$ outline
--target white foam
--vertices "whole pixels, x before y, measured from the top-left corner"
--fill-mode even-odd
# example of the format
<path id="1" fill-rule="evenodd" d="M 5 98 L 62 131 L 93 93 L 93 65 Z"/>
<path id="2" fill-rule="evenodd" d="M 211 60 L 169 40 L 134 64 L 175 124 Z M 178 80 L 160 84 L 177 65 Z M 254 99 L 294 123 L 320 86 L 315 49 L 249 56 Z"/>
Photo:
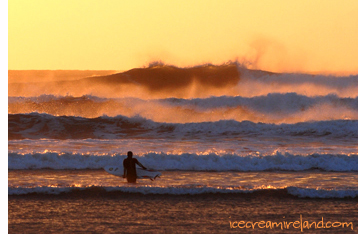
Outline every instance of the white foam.
<path id="1" fill-rule="evenodd" d="M 244 156 L 232 154 L 219 155 L 217 154 L 201 155 L 195 154 L 177 154 L 149 153 L 145 154 L 139 158 L 140 162 L 149 168 L 160 171 L 171 170 L 204 171 L 264 171 L 271 170 L 300 171 L 312 169 L 318 169 L 326 171 L 358 171 L 358 154 L 346 155 L 321 154 L 301 155 L 296 155 L 285 153 L 276 152 L 271 155 L 248 155 Z M 100 155 L 77 154 L 65 153 L 43 153 L 25 154 L 9 153 L 8 160 L 8 169 L 42 169 L 46 168 L 55 169 L 100 169 L 108 165 L 121 165 L 126 155 Z"/>
<path id="2" fill-rule="evenodd" d="M 352 98 L 344 98 L 333 94 L 322 96 L 314 96 L 300 95 L 296 93 L 270 93 L 266 95 L 252 97 L 232 96 L 226 96 L 190 99 L 181 99 L 171 98 L 155 100 L 147 100 L 132 98 L 100 98 L 93 96 L 84 96 L 80 97 L 64 96 L 42 95 L 38 97 L 31 97 L 27 98 L 19 97 L 9 97 L 9 112 L 14 113 L 23 112 L 27 113 L 34 112 L 46 112 L 57 115 L 79 116 L 89 118 L 104 116 L 116 117 L 123 116 L 129 117 L 140 116 L 145 119 L 152 120 L 156 122 L 186 123 L 195 122 L 212 122 L 222 120 L 231 120 L 242 121 L 247 120 L 255 122 L 274 123 L 294 123 L 308 121 L 320 121 L 345 119 L 358 120 L 358 97 Z M 52 108 L 60 104 L 64 108 Z M 82 104 L 83 108 L 79 108 Z"/>
<path id="3" fill-rule="evenodd" d="M 238 85 L 238 91 L 240 95 L 249 96 L 254 96 L 265 95 L 269 93 L 284 93 L 293 92 L 307 96 L 326 95 L 333 93 L 341 97 L 356 97 L 358 92 L 358 75 L 344 76 L 320 75 L 315 75 L 295 73 L 272 73 L 248 70 L 244 68 L 239 68 L 241 75 L 241 79 Z"/>
<path id="4" fill-rule="evenodd" d="M 358 190 L 356 189 L 341 189 L 337 190 L 333 189 L 318 189 L 304 188 L 292 187 L 288 187 L 287 190 L 289 194 L 300 197 L 301 198 L 354 198 L 358 196 Z"/>

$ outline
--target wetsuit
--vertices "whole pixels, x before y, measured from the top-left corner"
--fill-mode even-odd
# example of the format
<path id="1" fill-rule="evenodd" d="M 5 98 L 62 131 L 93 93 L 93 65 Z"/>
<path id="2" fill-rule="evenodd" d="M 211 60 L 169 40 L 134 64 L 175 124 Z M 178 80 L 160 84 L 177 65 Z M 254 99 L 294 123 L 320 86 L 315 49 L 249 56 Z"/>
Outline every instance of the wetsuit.
<path id="1" fill-rule="evenodd" d="M 136 183 L 137 176 L 136 171 L 136 164 L 137 164 L 144 168 L 139 162 L 136 158 L 125 158 L 123 162 L 123 166 L 126 170 L 126 174 L 127 182 L 132 183 Z"/>

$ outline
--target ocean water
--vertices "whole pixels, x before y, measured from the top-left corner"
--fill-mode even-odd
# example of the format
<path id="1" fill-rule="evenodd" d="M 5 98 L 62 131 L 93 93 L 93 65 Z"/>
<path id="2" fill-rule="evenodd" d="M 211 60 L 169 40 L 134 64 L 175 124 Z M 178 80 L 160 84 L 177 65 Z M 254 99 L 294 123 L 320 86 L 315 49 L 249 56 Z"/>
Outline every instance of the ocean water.
<path id="1" fill-rule="evenodd" d="M 31 82 L 18 82 L 9 75 L 8 120 L 8 158 L 9 232 L 18 233 L 65 232 L 121 233 L 154 232 L 159 233 L 260 232 L 293 233 L 299 231 L 317 233 L 329 231 L 334 233 L 355 232 L 358 218 L 358 76 L 339 76 L 275 73 L 246 69 L 236 63 L 217 66 L 205 65 L 188 68 L 180 68 L 163 65 L 137 69 L 105 76 L 95 76 L 79 78 L 62 77 L 55 81 L 52 73 L 50 80 Z M 102 168 L 108 165 L 121 165 L 129 149 L 146 168 L 161 171 L 162 176 L 153 181 L 140 179 L 136 185 L 129 184 L 122 178 L 108 174 Z M 353 222 L 350 227 L 310 228 L 261 228 L 237 228 L 238 222 L 294 222 L 301 219 L 310 222 Z M 33 75 L 30 71 L 23 71 L 22 77 Z"/>

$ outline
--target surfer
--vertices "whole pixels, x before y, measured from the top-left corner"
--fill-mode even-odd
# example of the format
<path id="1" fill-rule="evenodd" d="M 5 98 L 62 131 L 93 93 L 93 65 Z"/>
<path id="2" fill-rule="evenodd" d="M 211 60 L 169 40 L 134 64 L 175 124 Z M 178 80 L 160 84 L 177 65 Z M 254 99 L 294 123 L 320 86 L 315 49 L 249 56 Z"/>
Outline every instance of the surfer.
<path id="1" fill-rule="evenodd" d="M 127 182 L 130 183 L 136 183 L 137 176 L 136 169 L 136 164 L 137 164 L 145 170 L 148 169 L 142 165 L 136 158 L 131 158 L 133 157 L 133 153 L 130 151 L 128 151 L 127 153 L 127 157 L 128 158 L 124 159 L 123 164 L 124 171 L 123 178 L 127 178 Z"/>

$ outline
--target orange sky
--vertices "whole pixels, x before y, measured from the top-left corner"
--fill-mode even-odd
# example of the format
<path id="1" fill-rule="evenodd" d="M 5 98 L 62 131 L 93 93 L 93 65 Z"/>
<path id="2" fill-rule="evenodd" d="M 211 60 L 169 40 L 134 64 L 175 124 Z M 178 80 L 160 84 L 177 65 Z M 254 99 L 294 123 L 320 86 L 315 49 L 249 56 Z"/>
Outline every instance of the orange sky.
<path id="1" fill-rule="evenodd" d="M 209 62 L 217 64 L 236 59 L 248 62 L 252 68 L 274 71 L 290 71 L 348 73 L 358 74 L 358 0 L 302 0 L 298 1 L 276 0 L 219 0 L 215 1 L 205 0 L 156 0 L 130 1 L 108 0 L 9 0 L 8 5 L 8 69 L 80 69 L 103 70 L 125 70 L 145 65 L 154 60 L 158 60 L 178 66 L 190 66 Z"/>

